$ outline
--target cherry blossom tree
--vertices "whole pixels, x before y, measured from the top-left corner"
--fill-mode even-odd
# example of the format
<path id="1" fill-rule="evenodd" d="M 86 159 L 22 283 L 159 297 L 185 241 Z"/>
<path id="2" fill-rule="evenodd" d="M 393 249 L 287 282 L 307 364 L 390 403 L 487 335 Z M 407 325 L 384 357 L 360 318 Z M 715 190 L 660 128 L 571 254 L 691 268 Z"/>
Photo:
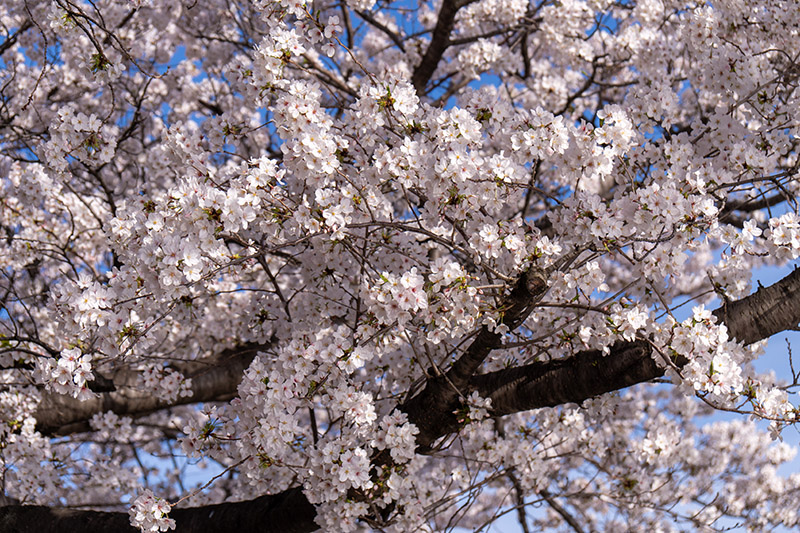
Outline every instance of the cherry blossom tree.
<path id="1" fill-rule="evenodd" d="M 800 474 L 782 476 L 777 469 L 795 456 L 780 434 L 796 423 L 798 377 L 784 343 L 785 365 L 763 372 L 766 341 L 800 322 L 800 271 L 766 286 L 751 287 L 752 272 L 762 266 L 788 266 L 800 256 L 797 173 L 800 124 L 800 7 L 795 0 L 346 0 L 7 0 L 0 5 L 0 377 L 0 529 L 4 531 L 448 531 L 457 526 L 481 531 L 505 513 L 517 517 L 522 531 L 714 531 L 739 525 L 753 531 L 800 527 Z"/>

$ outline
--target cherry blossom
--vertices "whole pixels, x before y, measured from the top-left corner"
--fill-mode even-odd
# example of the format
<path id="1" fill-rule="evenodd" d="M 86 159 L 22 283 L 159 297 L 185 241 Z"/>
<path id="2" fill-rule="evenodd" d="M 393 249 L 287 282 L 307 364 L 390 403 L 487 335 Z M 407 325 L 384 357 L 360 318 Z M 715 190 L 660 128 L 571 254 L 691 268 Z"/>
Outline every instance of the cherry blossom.
<path id="1" fill-rule="evenodd" d="M 753 531 L 800 528 L 800 477 L 784 473 L 796 450 L 781 439 L 797 425 L 799 380 L 784 333 L 800 323 L 798 180 L 800 12 L 793 1 L 442 0 L 418 2 L 252 0 L 243 2 L 9 0 L 0 7 L 0 431 L 0 519 L 22 530 L 71 530 L 89 515 L 114 530 L 224 529 L 223 515 L 277 531 L 412 531 L 485 530 L 507 513 L 526 531 L 723 530 L 743 525 Z M 780 269 L 776 279 L 760 278 L 764 267 Z"/>

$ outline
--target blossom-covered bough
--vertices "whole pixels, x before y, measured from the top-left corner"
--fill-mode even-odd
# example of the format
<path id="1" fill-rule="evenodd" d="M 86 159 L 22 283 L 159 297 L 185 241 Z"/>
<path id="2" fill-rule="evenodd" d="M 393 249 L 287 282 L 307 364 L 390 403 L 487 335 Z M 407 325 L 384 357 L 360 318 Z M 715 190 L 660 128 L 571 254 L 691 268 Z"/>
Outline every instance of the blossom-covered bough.
<path id="1" fill-rule="evenodd" d="M 510 512 L 524 531 L 710 531 L 739 526 L 755 531 L 800 526 L 800 476 L 778 473 L 795 452 L 779 438 L 796 424 L 799 377 L 791 363 L 791 346 L 775 342 L 774 371 L 763 372 L 765 340 L 800 323 L 800 272 L 751 288 L 752 272 L 763 266 L 790 266 L 800 255 L 797 183 L 800 122 L 800 6 L 793 0 L 643 0 L 239 1 L 8 0 L 0 5 L 0 466 L 0 529 L 12 531 L 314 531 L 446 531 L 458 526 L 479 531 Z M 718 410 L 739 414 L 709 419 Z"/>

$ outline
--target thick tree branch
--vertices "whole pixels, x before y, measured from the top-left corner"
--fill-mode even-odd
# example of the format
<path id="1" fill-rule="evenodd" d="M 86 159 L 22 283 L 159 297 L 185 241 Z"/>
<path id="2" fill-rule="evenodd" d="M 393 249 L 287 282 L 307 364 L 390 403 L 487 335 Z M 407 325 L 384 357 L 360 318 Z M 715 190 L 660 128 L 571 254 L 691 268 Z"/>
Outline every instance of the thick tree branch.
<path id="1" fill-rule="evenodd" d="M 467 349 L 452 366 L 445 375 L 429 380 L 422 392 L 413 397 L 401 407 L 418 428 L 417 443 L 423 450 L 443 435 L 453 431 L 458 427 L 452 412 L 458 407 L 462 393 L 466 393 L 471 378 L 491 351 L 500 346 L 502 335 L 484 325 Z M 547 272 L 537 268 L 531 268 L 521 276 L 501 307 L 502 323 L 510 330 L 514 330 L 524 321 L 547 290 Z"/>
<path id="2" fill-rule="evenodd" d="M 459 9 L 475 1 L 476 0 L 443 0 L 438 16 L 437 23 L 433 31 L 432 38 L 420 63 L 415 69 L 412 78 L 412 82 L 418 95 L 424 94 L 426 85 L 433 75 L 445 51 L 450 45 L 450 35 L 455 23 L 455 18 Z"/>
<path id="3" fill-rule="evenodd" d="M 217 504 L 195 508 L 175 509 L 170 512 L 170 517 L 176 520 L 176 533 L 220 533 L 257 531 L 267 533 L 305 533 L 319 529 L 314 521 L 315 509 L 304 496 L 300 488 L 292 488 L 275 495 L 265 495 L 250 501 Z M 137 528 L 130 527 L 128 513 L 88 511 L 40 506 L 10 506 L 0 508 L 0 531 L 19 533 L 58 533 L 139 532 Z"/>
<path id="4" fill-rule="evenodd" d="M 515 329 L 524 321 L 547 290 L 546 276 L 547 272 L 537 268 L 531 268 L 524 273 L 515 285 L 508 297 L 501 310 L 502 316 L 502 323 L 511 331 Z M 448 380 L 458 388 L 463 387 L 477 370 L 492 349 L 499 347 L 502 335 L 493 331 L 484 325 L 476 339 L 456 362 L 447 373 Z"/>
<path id="5" fill-rule="evenodd" d="M 657 365 L 651 356 L 650 346 L 642 341 L 627 343 L 613 345 L 610 354 L 604 356 L 599 350 L 584 351 L 565 359 L 537 363 L 474 376 L 469 385 L 482 396 L 492 400 L 492 415 L 500 416 L 537 408 L 557 406 L 566 403 L 580 403 L 589 398 L 651 380 L 664 374 L 664 370 Z"/>
<path id="6" fill-rule="evenodd" d="M 727 326 L 730 336 L 747 345 L 767 338 L 782 331 L 796 327 L 800 319 L 800 269 L 795 268 L 790 274 L 774 284 L 767 287 L 760 287 L 758 291 L 742 299 L 733 302 L 729 302 L 714 311 L 714 315 Z"/>
<path id="7" fill-rule="evenodd" d="M 654 362 L 650 345 L 643 341 L 615 344 L 607 356 L 596 350 L 581 352 L 565 359 L 527 365 L 475 376 L 470 381 L 470 389 L 478 391 L 481 396 L 492 399 L 493 415 L 498 416 L 539 408 L 560 405 L 567 402 L 580 403 L 589 398 L 664 376 L 664 369 Z M 727 326 L 730 336 L 745 344 L 750 344 L 767 338 L 781 331 L 793 328 L 800 322 L 800 269 L 795 269 L 792 273 L 769 287 L 763 287 L 749 296 L 734 302 L 729 302 L 713 312 L 717 319 Z"/>
<path id="8" fill-rule="evenodd" d="M 66 435 L 90 430 L 89 421 L 94 414 L 111 411 L 119 415 L 143 415 L 178 405 L 228 399 L 235 393 L 245 371 L 258 351 L 265 349 L 267 345 L 250 344 L 223 351 L 212 364 L 186 376 L 192 378 L 192 397 L 181 397 L 174 401 L 166 401 L 159 399 L 150 391 L 118 386 L 118 390 L 98 394 L 95 398 L 85 401 L 80 401 L 69 396 L 53 393 L 45 393 L 35 415 L 37 422 L 36 428 L 44 435 Z"/>

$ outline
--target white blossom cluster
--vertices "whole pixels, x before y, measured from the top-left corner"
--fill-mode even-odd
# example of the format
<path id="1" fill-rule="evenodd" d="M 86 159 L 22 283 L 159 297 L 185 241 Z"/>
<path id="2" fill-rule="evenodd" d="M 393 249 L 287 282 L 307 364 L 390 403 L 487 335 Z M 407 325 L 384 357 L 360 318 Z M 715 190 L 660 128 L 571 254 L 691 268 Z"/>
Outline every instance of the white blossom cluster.
<path id="1" fill-rule="evenodd" d="M 81 111 L 77 111 L 71 106 L 65 106 L 59 110 L 57 123 L 51 128 L 50 139 L 43 147 L 45 159 L 50 162 L 52 169 L 64 171 L 67 167 L 67 157 L 71 156 L 86 161 L 96 161 L 100 163 L 108 163 L 114 157 L 115 149 L 114 139 L 118 136 L 115 128 L 104 124 L 95 114 L 87 115 Z"/>
<path id="2" fill-rule="evenodd" d="M 179 397 L 192 397 L 192 380 L 183 376 L 181 373 L 169 368 L 162 367 L 155 365 L 147 365 L 141 375 L 141 380 L 143 388 L 150 391 L 159 398 L 166 401 L 173 401 Z"/>
<path id="3" fill-rule="evenodd" d="M 94 393 L 89 388 L 87 382 L 93 380 L 91 363 L 92 359 L 92 354 L 83 354 L 79 348 L 73 348 L 62 351 L 57 360 L 40 358 L 38 372 L 43 382 L 47 383 L 53 390 L 60 394 L 69 394 L 76 398 L 83 400 L 94 397 Z"/>
<path id="4" fill-rule="evenodd" d="M 529 530 L 639 531 L 722 530 L 740 523 L 755 531 L 800 527 L 800 476 L 782 472 L 795 451 L 779 439 L 797 420 L 800 377 L 765 358 L 768 327 L 794 317 L 793 290 L 773 306 L 759 304 L 761 267 L 791 268 L 800 256 L 798 181 L 800 11 L 793 0 L 667 0 L 453 1 L 383 3 L 355 0 L 337 4 L 291 0 L 224 2 L 8 0 L 0 12 L 0 232 L 0 487 L 22 503 L 108 509 L 130 501 L 130 523 L 145 532 L 175 529 L 170 506 L 236 502 L 298 488 L 316 511 L 308 520 L 328 531 L 437 531 L 484 528 L 514 506 L 541 505 L 542 512 L 521 513 Z M 750 322 L 724 314 L 739 303 L 759 311 Z M 715 407 L 740 417 L 707 422 Z M 542 291 L 525 285 L 531 272 L 541 272 Z M 765 283 L 794 288 L 793 274 Z M 415 400 L 435 397 L 422 413 Z"/>
<path id="5" fill-rule="evenodd" d="M 164 499 L 158 498 L 149 490 L 145 490 L 140 496 L 136 498 L 129 512 L 131 526 L 140 528 L 142 532 L 161 532 L 175 529 L 176 525 L 174 520 L 167 517 L 171 507 Z"/>

